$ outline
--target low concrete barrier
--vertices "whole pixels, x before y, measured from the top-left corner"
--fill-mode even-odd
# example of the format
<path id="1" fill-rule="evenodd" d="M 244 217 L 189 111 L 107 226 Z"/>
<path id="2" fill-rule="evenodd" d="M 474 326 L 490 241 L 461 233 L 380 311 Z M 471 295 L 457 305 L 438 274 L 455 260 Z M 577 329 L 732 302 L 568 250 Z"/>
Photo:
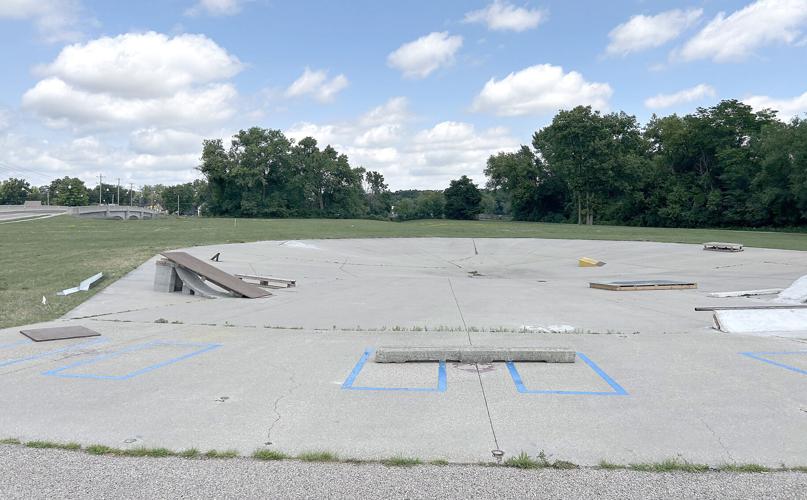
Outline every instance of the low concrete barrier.
<path id="1" fill-rule="evenodd" d="M 413 361 L 455 361 L 467 363 L 488 363 L 496 361 L 531 361 L 555 363 L 573 363 L 575 359 L 575 351 L 567 348 L 514 347 L 469 346 L 451 347 L 419 347 L 403 346 L 401 347 L 378 347 L 375 351 L 374 361 L 378 363 L 399 363 Z"/>

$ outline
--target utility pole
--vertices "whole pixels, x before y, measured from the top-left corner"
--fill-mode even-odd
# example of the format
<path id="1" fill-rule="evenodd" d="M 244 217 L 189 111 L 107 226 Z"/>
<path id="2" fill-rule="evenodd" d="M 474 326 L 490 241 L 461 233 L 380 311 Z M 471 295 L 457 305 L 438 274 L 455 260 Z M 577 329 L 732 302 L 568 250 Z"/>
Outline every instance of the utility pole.
<path id="1" fill-rule="evenodd" d="M 133 187 L 133 183 L 130 183 L 130 202 L 129 206 L 132 206 L 132 199 Z"/>
<path id="2" fill-rule="evenodd" d="M 99 205 L 103 204 L 102 203 L 102 176 L 103 175 L 99 174 Z"/>
<path id="3" fill-rule="evenodd" d="M 120 178 L 118 178 L 117 181 L 117 205 L 120 205 Z"/>
<path id="4" fill-rule="evenodd" d="M 180 196 L 178 192 L 177 197 L 177 214 L 179 217 L 180 213 Z"/>

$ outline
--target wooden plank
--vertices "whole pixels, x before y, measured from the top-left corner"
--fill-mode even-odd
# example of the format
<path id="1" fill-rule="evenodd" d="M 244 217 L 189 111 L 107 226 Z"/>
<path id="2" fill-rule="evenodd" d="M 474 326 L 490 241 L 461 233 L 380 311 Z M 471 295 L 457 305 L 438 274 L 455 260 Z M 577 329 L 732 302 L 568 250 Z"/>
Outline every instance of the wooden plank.
<path id="1" fill-rule="evenodd" d="M 716 242 L 707 242 L 703 244 L 704 250 L 717 251 L 738 252 L 743 251 L 743 245 L 738 243 Z"/>
<path id="2" fill-rule="evenodd" d="M 259 298 L 271 295 L 271 293 L 256 286 L 245 282 L 211 265 L 184 252 L 163 252 L 162 255 L 176 264 L 195 273 L 219 286 L 240 296 L 248 298 Z"/>
<path id="3" fill-rule="evenodd" d="M 241 279 L 249 279 L 260 282 L 267 281 L 281 283 L 285 284 L 289 286 L 296 286 L 296 280 L 268 276 L 264 276 L 243 274 L 235 274 L 235 276 Z"/>
<path id="4" fill-rule="evenodd" d="M 761 310 L 784 309 L 802 309 L 807 308 L 807 305 L 801 304 L 796 304 L 792 305 L 760 305 L 738 306 L 725 306 L 703 307 L 695 307 L 695 311 L 701 312 L 706 311 L 733 310 Z"/>
<path id="5" fill-rule="evenodd" d="M 646 280 L 644 281 L 625 281 L 603 282 L 590 282 L 590 288 L 601 289 L 613 291 L 632 291 L 661 290 L 692 289 L 697 288 L 697 283 L 689 282 L 679 282 L 667 280 Z"/>
<path id="6" fill-rule="evenodd" d="M 36 342 L 70 339 L 99 336 L 101 334 L 82 326 L 67 326 L 65 327 L 59 327 L 21 330 L 20 332 L 27 337 Z"/>

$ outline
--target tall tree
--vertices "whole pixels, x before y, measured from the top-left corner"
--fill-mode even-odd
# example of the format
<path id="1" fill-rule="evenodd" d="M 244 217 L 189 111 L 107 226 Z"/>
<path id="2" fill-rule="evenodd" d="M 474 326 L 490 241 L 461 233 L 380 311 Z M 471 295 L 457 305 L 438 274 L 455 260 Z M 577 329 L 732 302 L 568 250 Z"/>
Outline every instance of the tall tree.
<path id="1" fill-rule="evenodd" d="M 481 205 L 482 195 L 478 188 L 471 179 L 464 175 L 460 179 L 452 180 L 449 187 L 444 191 L 445 203 L 445 217 L 451 219 L 463 219 L 467 220 L 474 219 L 481 213 Z"/>
<path id="2" fill-rule="evenodd" d="M 53 180 L 48 187 L 51 203 L 56 205 L 71 206 L 80 206 L 87 205 L 90 201 L 90 194 L 84 182 L 77 178 L 67 176 L 62 178 Z"/>

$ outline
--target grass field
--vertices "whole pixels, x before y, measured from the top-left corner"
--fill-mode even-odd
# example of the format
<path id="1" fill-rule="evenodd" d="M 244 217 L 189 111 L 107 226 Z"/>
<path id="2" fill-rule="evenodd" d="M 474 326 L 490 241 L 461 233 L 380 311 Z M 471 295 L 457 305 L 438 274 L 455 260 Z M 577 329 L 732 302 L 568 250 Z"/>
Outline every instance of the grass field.
<path id="1" fill-rule="evenodd" d="M 706 241 L 722 241 L 739 242 L 751 247 L 807 250 L 807 233 L 796 233 L 685 229 L 671 229 L 528 223 L 519 222 L 427 220 L 402 223 L 363 220 L 279 219 L 227 219 L 167 218 L 155 220 L 132 221 L 94 220 L 60 216 L 52 218 L 0 225 L 0 328 L 49 320 L 62 315 L 162 250 L 208 244 L 292 239 L 400 237 L 517 237 L 702 243 Z M 66 297 L 55 296 L 57 291 L 71 286 L 101 270 L 106 278 L 89 293 L 79 293 Z M 42 295 L 47 296 L 47 305 L 42 304 Z"/>

